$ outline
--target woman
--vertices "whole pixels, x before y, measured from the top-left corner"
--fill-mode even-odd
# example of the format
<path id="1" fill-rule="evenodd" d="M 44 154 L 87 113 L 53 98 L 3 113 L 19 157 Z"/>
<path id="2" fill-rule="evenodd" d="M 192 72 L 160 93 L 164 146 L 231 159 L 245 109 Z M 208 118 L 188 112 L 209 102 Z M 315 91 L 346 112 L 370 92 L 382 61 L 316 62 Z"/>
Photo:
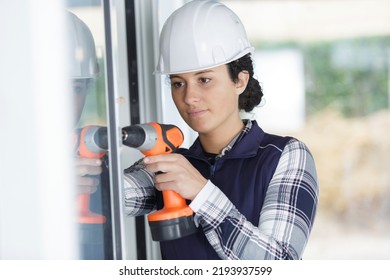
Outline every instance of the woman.
<path id="1" fill-rule="evenodd" d="M 195 0 L 188 3 L 172 14 L 165 23 L 160 40 L 160 58 L 156 73 L 169 75 L 173 100 L 183 119 L 199 136 L 189 149 L 179 149 L 173 154 L 147 157 L 126 170 L 125 179 L 126 210 L 129 215 L 142 215 L 162 206 L 157 203 L 161 194 L 155 190 L 173 190 L 189 201 L 190 208 L 195 212 L 194 220 L 199 229 L 197 233 L 179 239 L 161 242 L 162 259 L 301 259 L 314 221 L 318 199 L 318 188 L 314 161 L 307 147 L 297 139 L 272 135 L 263 132 L 255 121 L 240 119 L 240 109 L 249 112 L 260 103 L 263 94 L 258 82 L 253 76 L 253 67 L 250 54 L 253 49 L 248 42 L 245 31 L 239 18 L 229 9 L 219 2 Z"/>

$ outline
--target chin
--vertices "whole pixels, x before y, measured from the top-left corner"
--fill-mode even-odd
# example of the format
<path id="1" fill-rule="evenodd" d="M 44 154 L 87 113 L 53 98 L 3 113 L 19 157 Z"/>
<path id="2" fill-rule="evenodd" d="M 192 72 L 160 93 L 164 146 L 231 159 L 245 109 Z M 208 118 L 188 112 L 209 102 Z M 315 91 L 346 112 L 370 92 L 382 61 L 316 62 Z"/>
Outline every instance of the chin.
<path id="1" fill-rule="evenodd" d="M 209 119 L 205 118 L 191 118 L 187 117 L 189 118 L 183 118 L 187 124 L 190 128 L 198 133 L 207 133 L 211 128 L 211 123 Z"/>
<path id="2" fill-rule="evenodd" d="M 209 125 L 205 124 L 206 125 L 196 124 L 195 125 L 193 124 L 188 125 L 195 131 L 200 134 L 204 134 L 210 131 L 210 129 Z"/>

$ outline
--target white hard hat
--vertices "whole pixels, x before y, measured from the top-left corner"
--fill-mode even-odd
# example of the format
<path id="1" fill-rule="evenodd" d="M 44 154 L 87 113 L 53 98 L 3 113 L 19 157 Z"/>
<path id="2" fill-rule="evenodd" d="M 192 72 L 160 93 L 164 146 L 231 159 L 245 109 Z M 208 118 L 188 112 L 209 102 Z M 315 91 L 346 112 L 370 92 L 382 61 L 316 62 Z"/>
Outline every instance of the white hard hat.
<path id="1" fill-rule="evenodd" d="M 160 38 L 160 54 L 158 64 L 155 73 L 162 74 L 169 74 L 190 72 L 202 70 L 228 63 L 237 59 L 255 50 L 249 43 L 245 29 L 241 21 L 235 13 L 223 4 L 216 1 L 208 0 L 195 0 L 186 4 L 177 10 L 168 18 L 163 27 Z"/>
<path id="2" fill-rule="evenodd" d="M 67 11 L 66 19 L 68 35 L 67 41 L 70 52 L 69 62 L 70 70 L 70 78 L 75 79 L 79 79 L 92 78 L 96 77 L 99 72 L 99 66 L 97 61 L 95 45 L 93 37 L 91 32 L 87 25 L 84 22 L 71 12 Z"/>

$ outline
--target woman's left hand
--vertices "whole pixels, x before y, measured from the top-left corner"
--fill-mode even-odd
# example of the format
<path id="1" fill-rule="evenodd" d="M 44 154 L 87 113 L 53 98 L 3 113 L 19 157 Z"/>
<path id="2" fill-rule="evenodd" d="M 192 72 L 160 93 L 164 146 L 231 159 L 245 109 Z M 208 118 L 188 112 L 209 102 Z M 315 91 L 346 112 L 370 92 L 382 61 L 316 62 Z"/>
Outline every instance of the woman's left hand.
<path id="1" fill-rule="evenodd" d="M 191 163 L 183 156 L 179 154 L 161 154 L 163 155 L 149 156 L 144 159 L 144 163 L 148 171 L 156 174 L 154 179 L 156 188 L 161 191 L 168 190 L 172 190 L 178 193 L 182 197 L 186 199 L 193 200 L 203 187 L 206 185 L 207 181 Z"/>

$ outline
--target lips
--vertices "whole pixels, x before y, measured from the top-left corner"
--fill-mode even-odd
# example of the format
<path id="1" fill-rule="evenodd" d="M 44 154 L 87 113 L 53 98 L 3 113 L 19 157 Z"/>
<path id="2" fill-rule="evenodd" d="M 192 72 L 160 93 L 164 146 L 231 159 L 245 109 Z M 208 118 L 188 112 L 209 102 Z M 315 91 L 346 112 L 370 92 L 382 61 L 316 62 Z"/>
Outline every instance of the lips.
<path id="1" fill-rule="evenodd" d="M 204 115 L 209 110 L 203 109 L 198 109 L 196 110 L 192 110 L 187 112 L 187 114 L 190 116 L 188 117 L 195 118 L 200 117 Z"/>

